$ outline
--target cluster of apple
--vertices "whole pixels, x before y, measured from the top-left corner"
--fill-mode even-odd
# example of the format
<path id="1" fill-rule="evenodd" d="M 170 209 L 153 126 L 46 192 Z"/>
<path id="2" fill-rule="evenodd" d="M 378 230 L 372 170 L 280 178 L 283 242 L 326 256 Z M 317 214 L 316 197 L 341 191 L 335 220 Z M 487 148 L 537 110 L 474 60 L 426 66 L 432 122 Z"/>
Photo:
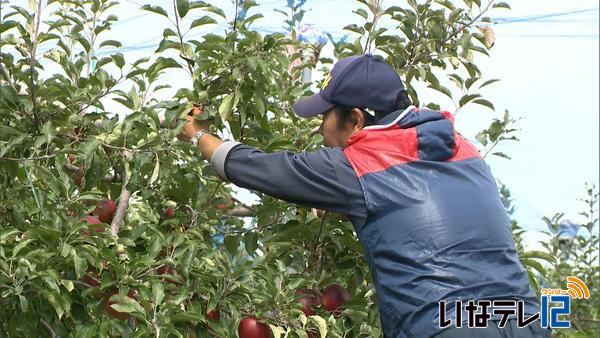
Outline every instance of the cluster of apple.
<path id="1" fill-rule="evenodd" d="M 115 310 L 111 305 L 117 302 L 110 300 L 111 296 L 117 294 L 118 290 L 113 290 L 109 292 L 101 295 L 106 313 L 111 317 L 122 320 L 128 320 L 130 316 L 128 313 Z M 175 271 L 170 265 L 162 264 L 154 270 L 156 274 L 161 281 L 165 281 L 172 284 L 177 284 L 180 282 L 174 277 Z M 99 272 L 95 268 L 91 268 L 86 271 L 86 274 L 81 281 L 93 288 L 100 286 L 102 278 Z M 214 310 L 206 312 L 206 317 L 211 320 L 216 321 L 220 320 L 220 313 L 219 309 L 214 309 Z M 130 298 L 138 302 L 138 296 L 136 290 L 132 288 L 130 288 L 127 295 Z M 107 261 L 103 261 L 103 269 L 109 270 Z M 160 255 L 164 257 L 166 255 L 166 251 L 161 251 Z"/>
<path id="2" fill-rule="evenodd" d="M 351 298 L 349 293 L 344 287 L 334 283 L 319 293 L 311 289 L 299 289 L 295 292 L 299 297 L 300 309 L 307 316 L 316 315 L 315 309 L 321 307 L 328 312 L 336 315 L 340 313 L 343 305 Z M 103 227 L 94 227 L 94 225 L 103 223 L 110 224 L 118 207 L 113 199 L 103 199 L 98 201 L 94 210 L 81 220 L 87 223 L 88 227 L 95 232 L 104 232 Z M 268 325 L 262 322 L 256 317 L 249 315 L 241 319 L 238 328 L 238 334 L 240 338 L 271 338 L 271 331 Z M 116 311 L 111 305 L 116 303 L 110 300 L 111 296 L 118 292 L 114 290 L 111 292 L 103 295 L 103 303 L 107 314 L 115 319 L 126 320 L 130 319 L 128 313 Z M 173 267 L 163 264 L 156 268 L 156 274 L 162 280 L 172 284 L 177 284 L 178 280 L 172 277 L 175 273 Z M 98 287 L 101 283 L 101 277 L 95 269 L 91 267 L 82 280 L 91 287 Z M 219 309 L 206 312 L 206 318 L 218 322 L 221 318 Z M 167 207 L 164 211 L 165 218 L 174 218 L 175 210 L 171 207 Z M 137 301 L 137 293 L 134 289 L 130 289 L 127 296 Z M 316 337 L 316 333 L 310 333 L 309 337 Z M 107 262 L 103 262 L 104 268 L 107 269 Z"/>
<path id="3" fill-rule="evenodd" d="M 341 313 L 342 307 L 345 303 L 349 301 L 351 297 L 350 293 L 343 287 L 334 283 L 326 288 L 321 294 L 311 289 L 299 289 L 294 293 L 299 296 L 298 302 L 301 304 L 300 310 L 302 310 L 306 316 L 316 315 L 315 308 L 322 307 L 331 314 L 337 315 Z M 239 322 L 238 331 L 239 338 L 267 338 L 271 337 L 271 331 L 268 325 L 261 323 L 255 316 L 246 316 Z M 315 332 L 310 332 L 308 337 L 319 337 Z"/>

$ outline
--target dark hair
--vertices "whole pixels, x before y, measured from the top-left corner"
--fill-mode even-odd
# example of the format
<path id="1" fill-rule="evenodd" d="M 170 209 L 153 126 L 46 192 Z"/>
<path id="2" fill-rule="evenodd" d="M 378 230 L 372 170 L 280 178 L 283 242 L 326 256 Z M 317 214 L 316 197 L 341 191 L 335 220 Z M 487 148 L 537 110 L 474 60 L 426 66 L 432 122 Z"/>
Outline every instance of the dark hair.
<path id="1" fill-rule="evenodd" d="M 338 118 L 337 121 L 337 127 L 342 130 L 351 119 L 351 112 L 354 107 L 347 107 L 338 105 L 333 108 Z M 399 110 L 404 110 L 409 107 L 412 103 L 406 91 L 404 90 L 398 94 L 396 102 L 396 106 L 391 112 Z M 365 119 L 365 127 L 376 124 L 379 119 L 386 115 L 390 112 L 375 112 L 375 116 L 368 114 L 364 109 L 360 108 L 362 112 Z"/>

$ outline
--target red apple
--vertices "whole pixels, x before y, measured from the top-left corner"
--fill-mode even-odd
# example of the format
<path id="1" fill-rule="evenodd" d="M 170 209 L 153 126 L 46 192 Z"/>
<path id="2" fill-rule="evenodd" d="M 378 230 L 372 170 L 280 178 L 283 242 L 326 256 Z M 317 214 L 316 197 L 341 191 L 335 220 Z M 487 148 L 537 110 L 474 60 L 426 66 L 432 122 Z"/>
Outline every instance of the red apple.
<path id="1" fill-rule="evenodd" d="M 83 282 L 87 284 L 91 287 L 96 287 L 100 285 L 101 281 L 101 279 L 98 273 L 94 272 L 91 268 L 83 278 Z"/>
<path id="2" fill-rule="evenodd" d="M 84 180 L 85 173 L 84 169 L 81 167 L 79 167 L 73 174 L 73 178 L 76 184 L 80 187 L 82 186 L 83 178 Z"/>
<path id="3" fill-rule="evenodd" d="M 75 162 L 76 158 L 76 156 L 72 154 L 69 154 L 67 158 L 68 162 L 71 164 Z"/>
<path id="4" fill-rule="evenodd" d="M 96 217 L 89 215 L 80 220 L 80 221 L 85 222 L 86 222 L 89 228 L 98 233 L 104 232 L 104 228 L 100 226 L 101 227 L 95 227 L 92 225 L 104 223 Z M 90 234 L 89 232 L 85 231 L 84 232 L 85 234 L 89 236 Z"/>
<path id="5" fill-rule="evenodd" d="M 173 218 L 175 216 L 175 212 L 173 208 L 172 207 L 168 207 L 168 209 L 167 207 L 164 213 L 166 218 Z"/>
<path id="6" fill-rule="evenodd" d="M 220 319 L 220 311 L 217 309 L 215 309 L 206 313 L 206 317 L 214 321 L 219 321 Z"/>
<path id="7" fill-rule="evenodd" d="M 307 295 L 306 296 L 298 299 L 298 302 L 302 304 L 301 310 L 305 313 L 306 316 L 310 316 L 315 314 L 314 309 L 313 311 L 312 306 L 317 307 L 321 305 L 321 302 L 319 294 L 313 290 L 309 289 L 300 289 L 295 291 L 295 294 Z"/>
<path id="8" fill-rule="evenodd" d="M 332 313 L 337 314 L 341 312 L 341 308 L 351 297 L 348 291 L 344 288 L 338 284 L 334 283 L 328 287 L 324 290 L 321 296 L 321 300 L 323 305 L 326 310 Z"/>
<path id="9" fill-rule="evenodd" d="M 109 224 L 112 220 L 114 214 L 117 208 L 115 202 L 111 199 L 104 199 L 97 202 L 97 206 L 92 212 L 92 214 L 97 216 L 102 222 Z"/>
<path id="10" fill-rule="evenodd" d="M 238 332 L 239 338 L 271 338 L 271 332 L 269 326 L 265 324 L 258 321 L 258 319 L 252 316 L 245 316 L 240 322 L 238 328 Z"/>
<path id="11" fill-rule="evenodd" d="M 156 269 L 156 274 L 159 275 L 174 275 L 175 273 L 174 269 L 171 266 L 163 264 Z M 166 280 L 170 283 L 172 284 L 176 284 L 177 280 L 175 278 L 169 277 L 159 277 L 160 280 Z"/>
<path id="12" fill-rule="evenodd" d="M 229 198 L 229 199 L 222 203 L 215 205 L 216 208 L 224 212 L 232 208 L 235 204 L 235 199 L 231 198 Z"/>
<path id="13" fill-rule="evenodd" d="M 122 320 L 126 320 L 129 318 L 129 314 L 125 312 L 121 312 L 117 311 L 111 307 L 112 304 L 116 304 L 116 302 L 114 301 L 110 301 L 110 297 L 113 295 L 118 294 L 118 292 L 114 290 L 111 294 L 106 296 L 104 300 L 105 308 L 107 312 L 111 317 L 116 318 Z M 137 294 L 133 289 L 129 289 L 129 291 L 127 295 L 128 297 L 133 299 L 137 299 Z"/>

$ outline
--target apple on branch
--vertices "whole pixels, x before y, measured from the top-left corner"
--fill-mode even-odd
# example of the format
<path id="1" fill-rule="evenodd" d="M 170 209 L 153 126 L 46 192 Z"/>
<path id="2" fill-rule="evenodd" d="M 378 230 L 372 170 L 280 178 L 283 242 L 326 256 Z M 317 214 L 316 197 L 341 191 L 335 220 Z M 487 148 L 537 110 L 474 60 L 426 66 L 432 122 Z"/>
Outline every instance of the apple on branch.
<path id="1" fill-rule="evenodd" d="M 321 296 L 321 301 L 325 309 L 331 313 L 336 314 L 341 313 L 341 308 L 344 304 L 350 300 L 351 296 L 349 292 L 343 287 L 338 284 L 334 283 L 328 287 L 324 290 Z"/>
<path id="2" fill-rule="evenodd" d="M 91 214 L 97 216 L 99 220 L 105 223 L 110 224 L 112 220 L 117 207 L 115 203 L 112 199 L 104 199 L 98 201 L 96 208 L 93 210 Z"/>
<path id="3" fill-rule="evenodd" d="M 316 291 L 309 289 L 299 289 L 294 293 L 297 295 L 303 295 L 303 297 L 299 298 L 297 301 L 302 304 L 301 310 L 305 313 L 306 316 L 310 316 L 315 314 L 313 307 L 320 307 L 321 303 L 320 295 Z"/>
<path id="4" fill-rule="evenodd" d="M 271 338 L 271 331 L 268 325 L 260 322 L 256 317 L 252 316 L 245 316 L 240 322 L 238 328 L 238 332 L 239 338 Z"/>

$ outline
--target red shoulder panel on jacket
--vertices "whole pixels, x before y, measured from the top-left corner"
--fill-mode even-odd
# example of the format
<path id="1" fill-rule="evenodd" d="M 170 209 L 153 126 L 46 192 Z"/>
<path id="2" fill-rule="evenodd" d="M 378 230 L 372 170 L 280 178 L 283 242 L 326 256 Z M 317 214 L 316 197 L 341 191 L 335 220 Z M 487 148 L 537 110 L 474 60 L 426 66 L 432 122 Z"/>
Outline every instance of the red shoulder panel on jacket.
<path id="1" fill-rule="evenodd" d="M 380 171 L 384 170 L 393 165 L 411 162 L 418 159 L 417 151 L 418 145 L 416 128 L 402 129 L 396 126 L 390 129 L 369 131 L 365 130 L 358 132 L 349 139 L 349 146 L 344 149 L 344 153 L 353 167 L 358 177 L 367 173 Z"/>
<path id="2" fill-rule="evenodd" d="M 401 129 L 397 124 L 386 129 L 377 129 L 373 130 L 365 129 L 358 132 L 351 137 L 348 141 L 349 146 L 344 149 L 344 153 L 351 164 L 358 177 L 368 173 L 382 171 L 392 166 L 400 164 L 404 164 L 419 160 L 418 153 L 418 137 L 416 128 Z M 454 155 L 446 161 L 453 162 L 481 156 L 476 147 L 455 131 L 454 136 L 455 145 L 454 150 Z M 442 114 L 444 118 L 454 122 L 454 118 L 451 113 L 443 110 Z"/>

